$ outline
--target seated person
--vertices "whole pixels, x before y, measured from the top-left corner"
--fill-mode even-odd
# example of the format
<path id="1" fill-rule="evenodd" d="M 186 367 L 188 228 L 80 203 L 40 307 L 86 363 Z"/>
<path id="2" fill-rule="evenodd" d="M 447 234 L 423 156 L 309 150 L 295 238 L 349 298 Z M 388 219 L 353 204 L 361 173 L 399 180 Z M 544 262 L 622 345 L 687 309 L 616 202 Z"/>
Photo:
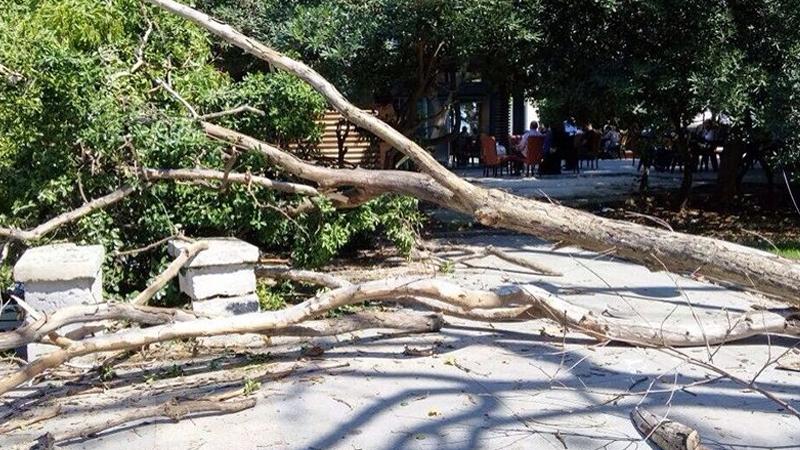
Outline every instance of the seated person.
<path id="1" fill-rule="evenodd" d="M 507 151 L 506 147 L 502 144 L 498 142 L 497 144 L 496 142 L 496 150 L 498 157 L 502 157 L 507 155 Z"/>
<path id="2" fill-rule="evenodd" d="M 547 156 L 550 152 L 552 147 L 553 141 L 553 132 L 546 125 L 542 125 L 540 131 L 544 137 L 543 150 L 543 155 Z"/>
<path id="3" fill-rule="evenodd" d="M 519 144 L 517 145 L 517 149 L 523 156 L 527 157 L 528 143 L 528 138 L 532 136 L 544 136 L 539 130 L 539 125 L 537 121 L 532 121 L 530 124 L 530 128 L 525 132 L 520 140 Z"/>
<path id="4" fill-rule="evenodd" d="M 621 143 L 621 134 L 614 125 L 608 125 L 601 139 L 601 146 L 604 152 L 609 155 L 619 151 Z"/>

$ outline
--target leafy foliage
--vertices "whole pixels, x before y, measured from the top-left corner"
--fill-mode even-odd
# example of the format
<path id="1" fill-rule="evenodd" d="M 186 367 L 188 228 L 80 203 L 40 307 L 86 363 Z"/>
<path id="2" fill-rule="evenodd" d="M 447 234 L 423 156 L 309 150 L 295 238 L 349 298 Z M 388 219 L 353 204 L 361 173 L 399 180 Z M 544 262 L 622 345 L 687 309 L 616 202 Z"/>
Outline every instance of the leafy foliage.
<path id="1" fill-rule="evenodd" d="M 230 186 L 223 190 L 183 183 L 142 183 L 134 167 L 175 168 L 205 167 L 223 170 L 229 158 L 224 146 L 207 138 L 181 104 L 159 85 L 167 82 L 201 114 L 247 105 L 263 110 L 267 116 L 244 114 L 222 118 L 218 122 L 263 139 L 281 144 L 318 139 L 320 130 L 313 120 L 322 115 L 326 102 L 308 86 L 287 74 L 255 70 L 231 75 L 215 66 L 213 50 L 206 33 L 182 19 L 132 0 L 0 0 L 0 63 L 21 77 L 0 76 L 0 224 L 27 229 L 82 204 L 85 200 L 100 197 L 128 182 L 138 187 L 138 192 L 115 206 L 90 215 L 47 236 L 46 241 L 61 240 L 103 244 L 110 255 L 105 276 L 107 291 L 119 294 L 139 289 L 169 262 L 163 249 L 115 258 L 114 251 L 142 246 L 179 232 L 192 236 L 235 235 L 272 251 L 292 251 L 298 263 L 322 264 L 362 231 L 382 229 L 403 248 L 408 248 L 415 212 L 400 210 L 415 207 L 415 202 L 390 197 L 341 215 L 324 205 L 322 211 L 287 220 L 284 210 L 296 205 L 300 199 L 256 187 Z M 280 178 L 281 174 L 258 155 L 240 155 L 232 169 Z M 131 72 L 141 53 L 143 64 Z"/>
<path id="2" fill-rule="evenodd" d="M 256 2 L 242 2 L 234 0 L 200 0 L 200 7 L 254 37 L 307 62 L 356 101 L 371 102 L 375 100 L 393 102 L 398 110 L 397 125 L 411 136 L 419 124 L 418 101 L 441 90 L 457 89 L 460 82 L 468 78 L 480 78 L 503 84 L 523 79 L 527 74 L 525 68 L 535 63 L 530 57 L 540 38 L 537 22 L 537 2 L 522 2 L 507 0 L 420 1 L 416 0 L 268 0 Z M 247 65 L 236 50 L 230 50 L 228 61 L 231 66 Z"/>
<path id="3" fill-rule="evenodd" d="M 788 0 L 738 0 L 722 2 L 663 0 L 604 1 L 594 2 L 592 8 L 580 8 L 581 3 L 569 0 L 542 0 L 544 39 L 536 57 L 541 62 L 537 77 L 540 81 L 528 93 L 542 101 L 542 113 L 547 121 L 561 120 L 573 114 L 580 120 L 601 123 L 610 120 L 620 120 L 624 126 L 635 124 L 662 130 L 683 128 L 698 114 L 706 110 L 726 116 L 732 122 L 731 137 L 745 141 L 762 139 L 764 135 L 785 144 L 776 155 L 776 162 L 787 168 L 796 168 L 800 157 L 800 124 L 798 112 L 800 89 L 800 38 L 800 3 Z"/>

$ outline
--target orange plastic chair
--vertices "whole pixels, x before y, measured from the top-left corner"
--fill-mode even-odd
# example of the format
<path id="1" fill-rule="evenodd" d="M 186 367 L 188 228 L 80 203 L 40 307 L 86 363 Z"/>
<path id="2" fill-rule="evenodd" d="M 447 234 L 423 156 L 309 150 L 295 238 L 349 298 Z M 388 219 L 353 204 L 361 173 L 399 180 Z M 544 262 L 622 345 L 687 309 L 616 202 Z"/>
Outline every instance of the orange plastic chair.
<path id="1" fill-rule="evenodd" d="M 527 152 L 524 163 L 526 167 L 526 176 L 531 176 L 533 173 L 534 166 L 540 166 L 542 160 L 544 156 L 543 152 L 545 136 L 529 136 L 527 142 Z"/>

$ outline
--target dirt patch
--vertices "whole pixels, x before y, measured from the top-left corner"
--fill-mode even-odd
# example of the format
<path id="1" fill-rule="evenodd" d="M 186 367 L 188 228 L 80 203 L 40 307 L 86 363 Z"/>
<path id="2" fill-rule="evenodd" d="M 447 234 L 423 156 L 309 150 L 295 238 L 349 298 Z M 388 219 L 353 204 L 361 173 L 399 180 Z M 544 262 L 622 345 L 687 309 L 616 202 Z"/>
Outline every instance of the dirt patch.
<path id="1" fill-rule="evenodd" d="M 675 231 L 717 238 L 768 250 L 774 250 L 773 245 L 784 251 L 794 248 L 800 247 L 800 215 L 788 201 L 763 189 L 757 189 L 753 192 L 741 196 L 736 205 L 725 207 L 719 204 L 712 192 L 705 190 L 696 193 L 689 208 L 679 211 L 672 207 L 672 193 L 662 192 L 647 196 L 632 197 L 627 200 L 598 205 L 586 209 L 601 216 L 634 222 L 650 226 L 663 227 L 669 226 Z"/>

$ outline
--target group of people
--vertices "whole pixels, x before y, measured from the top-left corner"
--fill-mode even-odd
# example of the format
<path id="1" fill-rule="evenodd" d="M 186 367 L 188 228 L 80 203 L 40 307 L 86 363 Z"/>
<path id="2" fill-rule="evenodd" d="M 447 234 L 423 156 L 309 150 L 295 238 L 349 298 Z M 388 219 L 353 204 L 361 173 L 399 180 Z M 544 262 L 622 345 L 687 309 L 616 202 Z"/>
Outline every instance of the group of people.
<path id="1" fill-rule="evenodd" d="M 592 123 L 587 123 L 584 127 L 578 126 L 574 118 L 570 117 L 557 126 L 552 128 L 536 121 L 532 121 L 529 128 L 521 137 L 516 146 L 516 152 L 523 156 L 527 156 L 529 138 L 533 136 L 544 136 L 543 159 L 540 168 L 540 174 L 559 174 L 562 168 L 561 161 L 565 162 L 564 169 L 573 169 L 578 162 L 578 157 L 584 153 L 588 153 L 593 138 L 599 140 L 601 154 L 595 155 L 599 157 L 604 156 L 613 157 L 619 154 L 622 138 L 622 134 L 614 124 L 607 124 L 601 133 L 593 128 Z"/>
<path id="2" fill-rule="evenodd" d="M 529 128 L 520 136 L 516 137 L 512 136 L 508 141 L 508 147 L 502 142 L 497 143 L 496 148 L 498 156 L 516 156 L 520 159 L 526 159 L 528 155 L 528 143 L 531 137 L 543 137 L 542 153 L 543 159 L 539 167 L 540 174 L 560 174 L 562 169 L 571 170 L 577 166 L 579 157 L 592 153 L 594 158 L 605 157 L 615 157 L 619 155 L 622 142 L 622 134 L 617 126 L 609 123 L 603 127 L 602 131 L 594 129 L 590 122 L 580 127 L 574 118 L 571 117 L 552 127 L 546 124 L 535 120 L 529 123 Z M 464 153 L 464 148 L 468 148 L 475 140 L 467 127 L 463 127 L 460 134 L 455 143 L 456 148 L 461 149 L 454 155 L 458 163 L 463 163 L 463 155 L 460 161 L 459 156 Z M 590 152 L 590 145 L 595 151 L 599 140 L 599 151 Z"/>
<path id="3" fill-rule="evenodd" d="M 497 156 L 517 156 L 516 161 L 527 159 L 529 140 L 533 137 L 543 137 L 542 160 L 539 166 L 539 174 L 560 174 L 562 170 L 573 170 L 578 166 L 580 161 L 622 157 L 623 136 L 627 136 L 627 147 L 639 155 L 640 164 L 652 165 L 657 169 L 668 169 L 684 163 L 683 156 L 676 154 L 673 143 L 677 135 L 674 131 L 664 135 L 664 139 L 660 139 L 654 129 L 646 128 L 642 129 L 634 124 L 626 131 L 622 131 L 615 123 L 609 122 L 600 129 L 595 129 L 590 122 L 580 125 L 571 117 L 552 126 L 535 120 L 529 123 L 529 127 L 521 136 L 509 136 L 509 141 L 497 142 Z M 687 130 L 691 164 L 696 168 L 717 170 L 719 164 L 717 150 L 726 139 L 726 127 L 716 120 L 704 120 L 700 125 Z M 472 136 L 465 126 L 460 133 L 464 136 Z M 468 142 L 476 143 L 474 138 Z M 477 129 L 472 133 L 477 135 Z"/>

